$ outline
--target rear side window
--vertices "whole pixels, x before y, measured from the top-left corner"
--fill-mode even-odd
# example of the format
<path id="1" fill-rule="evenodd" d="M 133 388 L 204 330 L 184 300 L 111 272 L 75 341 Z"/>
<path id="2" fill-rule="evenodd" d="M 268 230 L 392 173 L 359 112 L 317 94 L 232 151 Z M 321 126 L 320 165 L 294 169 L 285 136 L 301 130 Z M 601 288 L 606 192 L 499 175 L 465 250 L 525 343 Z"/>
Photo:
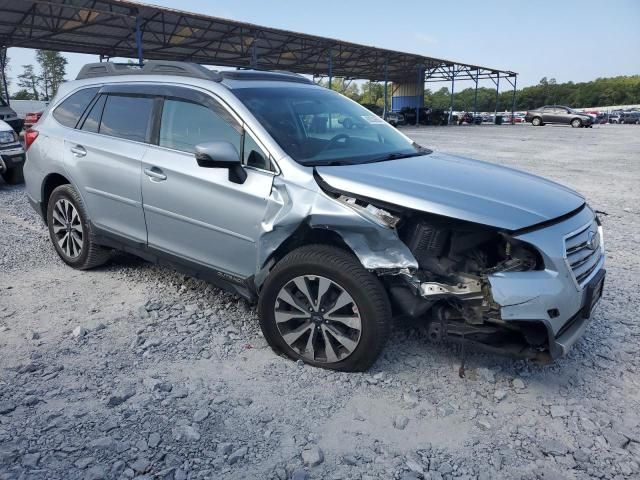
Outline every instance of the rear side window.
<path id="1" fill-rule="evenodd" d="M 88 88 L 79 91 L 73 94 L 61 103 L 59 106 L 54 109 L 53 114 L 54 118 L 63 125 L 70 128 L 74 128 L 87 107 L 95 96 L 99 89 L 100 88 Z"/>
<path id="2" fill-rule="evenodd" d="M 232 143 L 240 153 L 241 134 L 235 127 L 211 108 L 195 103 L 178 100 L 167 99 L 164 103 L 162 114 L 159 139 L 159 145 L 165 147 L 187 152 L 195 152 L 195 146 L 201 143 L 223 141 Z"/>
<path id="3" fill-rule="evenodd" d="M 93 105 L 82 126 L 82 130 L 94 133 L 98 133 L 103 110 L 107 98 L 105 95 L 101 95 L 97 102 Z"/>
<path id="4" fill-rule="evenodd" d="M 113 95 L 109 95 L 106 100 L 100 124 L 99 133 L 120 138 L 141 142 L 147 141 L 153 104 L 153 99 L 149 97 Z"/>

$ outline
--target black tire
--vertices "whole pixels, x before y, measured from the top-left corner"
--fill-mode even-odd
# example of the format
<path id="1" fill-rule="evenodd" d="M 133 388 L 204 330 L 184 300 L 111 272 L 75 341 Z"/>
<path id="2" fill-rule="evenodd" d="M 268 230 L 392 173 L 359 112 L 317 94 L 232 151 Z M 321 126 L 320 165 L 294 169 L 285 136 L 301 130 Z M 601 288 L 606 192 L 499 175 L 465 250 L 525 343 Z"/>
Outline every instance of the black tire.
<path id="1" fill-rule="evenodd" d="M 92 236 L 91 227 L 85 207 L 78 193 L 72 186 L 67 184 L 60 186 L 53 190 L 48 200 L 47 213 L 47 223 L 51 240 L 56 251 L 62 260 L 68 265 L 76 269 L 85 270 L 93 268 L 103 264 L 109 259 L 111 251 L 96 244 Z M 71 204 L 75 209 L 79 218 L 79 223 L 82 228 L 81 245 L 79 254 L 75 257 L 67 254 L 59 242 L 54 231 L 54 211 L 57 201 L 65 200 Z"/>
<path id="2" fill-rule="evenodd" d="M 540 117 L 534 117 L 531 122 L 533 126 L 541 126 L 543 125 L 542 120 Z"/>
<path id="3" fill-rule="evenodd" d="M 342 371 L 365 371 L 376 361 L 391 331 L 391 308 L 387 294 L 380 280 L 373 274 L 364 269 L 355 256 L 348 252 L 335 247 L 323 245 L 308 245 L 291 252 L 278 263 L 268 277 L 261 291 L 258 308 L 260 323 L 265 338 L 274 350 L 283 353 L 293 360 L 300 360 L 318 367 Z M 317 275 L 338 283 L 354 300 L 361 322 L 361 330 L 358 344 L 349 355 L 335 362 L 315 361 L 306 358 L 288 345 L 282 336 L 276 323 L 275 314 L 277 297 L 283 287 L 293 279 L 303 275 Z"/>
<path id="4" fill-rule="evenodd" d="M 9 168 L 4 172 L 2 173 L 2 177 L 5 182 L 10 185 L 16 185 L 24 182 L 23 169 L 23 164 L 15 167 Z"/>
<path id="5" fill-rule="evenodd" d="M 578 118 L 573 118 L 575 119 L 572 119 L 571 123 L 570 123 L 573 128 L 579 128 L 583 126 L 583 125 L 582 121 Z"/>

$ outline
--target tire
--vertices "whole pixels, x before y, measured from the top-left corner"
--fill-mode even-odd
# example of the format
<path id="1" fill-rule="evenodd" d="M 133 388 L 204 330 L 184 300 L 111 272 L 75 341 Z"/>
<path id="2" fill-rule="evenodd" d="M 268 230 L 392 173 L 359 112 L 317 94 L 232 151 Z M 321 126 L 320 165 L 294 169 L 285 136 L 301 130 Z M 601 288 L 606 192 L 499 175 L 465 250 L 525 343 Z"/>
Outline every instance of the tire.
<path id="1" fill-rule="evenodd" d="M 323 245 L 309 245 L 293 251 L 278 263 L 268 277 L 261 292 L 258 309 L 261 328 L 265 338 L 274 350 L 294 359 L 319 367 L 342 371 L 365 371 L 374 363 L 382 350 L 391 330 L 391 307 L 386 291 L 377 277 L 363 268 L 355 256 L 339 248 Z M 296 286 L 300 284 L 304 286 L 309 295 L 303 295 L 303 291 Z M 275 320 L 279 315 L 280 323 Z M 300 312 L 300 317 L 293 316 Z M 339 303 L 344 306 L 336 308 Z"/>
<path id="2" fill-rule="evenodd" d="M 47 223 L 51 240 L 57 253 L 66 264 L 76 269 L 85 270 L 93 268 L 103 264 L 109 259 L 110 251 L 96 244 L 93 239 L 87 213 L 80 196 L 72 186 L 67 184 L 55 188 L 49 198 L 47 209 Z M 68 235 L 65 242 L 64 235 Z"/>
<path id="3" fill-rule="evenodd" d="M 578 128 L 583 126 L 581 120 L 577 118 L 574 118 L 570 123 L 573 128 Z"/>
<path id="4" fill-rule="evenodd" d="M 10 185 L 16 185 L 24 182 L 23 169 L 23 165 L 18 165 L 20 166 L 10 168 L 6 170 L 6 171 L 2 173 L 2 177 L 5 182 Z"/>
<path id="5" fill-rule="evenodd" d="M 542 120 L 540 117 L 534 117 L 531 122 L 533 126 L 541 126 L 543 125 Z"/>

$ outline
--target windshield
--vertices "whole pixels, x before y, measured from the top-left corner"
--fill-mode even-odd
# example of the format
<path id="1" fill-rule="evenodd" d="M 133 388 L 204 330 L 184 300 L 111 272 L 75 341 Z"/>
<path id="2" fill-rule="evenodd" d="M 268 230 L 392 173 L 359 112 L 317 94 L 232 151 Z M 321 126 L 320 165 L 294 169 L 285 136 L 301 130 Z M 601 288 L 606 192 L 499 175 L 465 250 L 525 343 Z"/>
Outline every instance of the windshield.
<path id="1" fill-rule="evenodd" d="M 326 165 L 357 164 L 388 160 L 426 154 L 430 152 L 407 139 L 375 114 L 335 92 L 327 89 L 289 85 L 280 87 L 248 88 L 234 89 L 234 94 L 239 98 L 289 156 L 304 166 Z"/>

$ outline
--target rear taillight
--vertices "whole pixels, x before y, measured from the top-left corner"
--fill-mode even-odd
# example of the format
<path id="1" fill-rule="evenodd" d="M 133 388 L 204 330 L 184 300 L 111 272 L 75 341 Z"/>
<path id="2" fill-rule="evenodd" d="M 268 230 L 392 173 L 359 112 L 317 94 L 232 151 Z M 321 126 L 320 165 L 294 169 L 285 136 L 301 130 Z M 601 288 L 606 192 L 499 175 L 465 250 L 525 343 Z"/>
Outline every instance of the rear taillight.
<path id="1" fill-rule="evenodd" d="M 37 138 L 39 133 L 37 130 L 30 128 L 25 133 L 25 150 L 28 150 L 30 146 L 34 143 Z"/>

